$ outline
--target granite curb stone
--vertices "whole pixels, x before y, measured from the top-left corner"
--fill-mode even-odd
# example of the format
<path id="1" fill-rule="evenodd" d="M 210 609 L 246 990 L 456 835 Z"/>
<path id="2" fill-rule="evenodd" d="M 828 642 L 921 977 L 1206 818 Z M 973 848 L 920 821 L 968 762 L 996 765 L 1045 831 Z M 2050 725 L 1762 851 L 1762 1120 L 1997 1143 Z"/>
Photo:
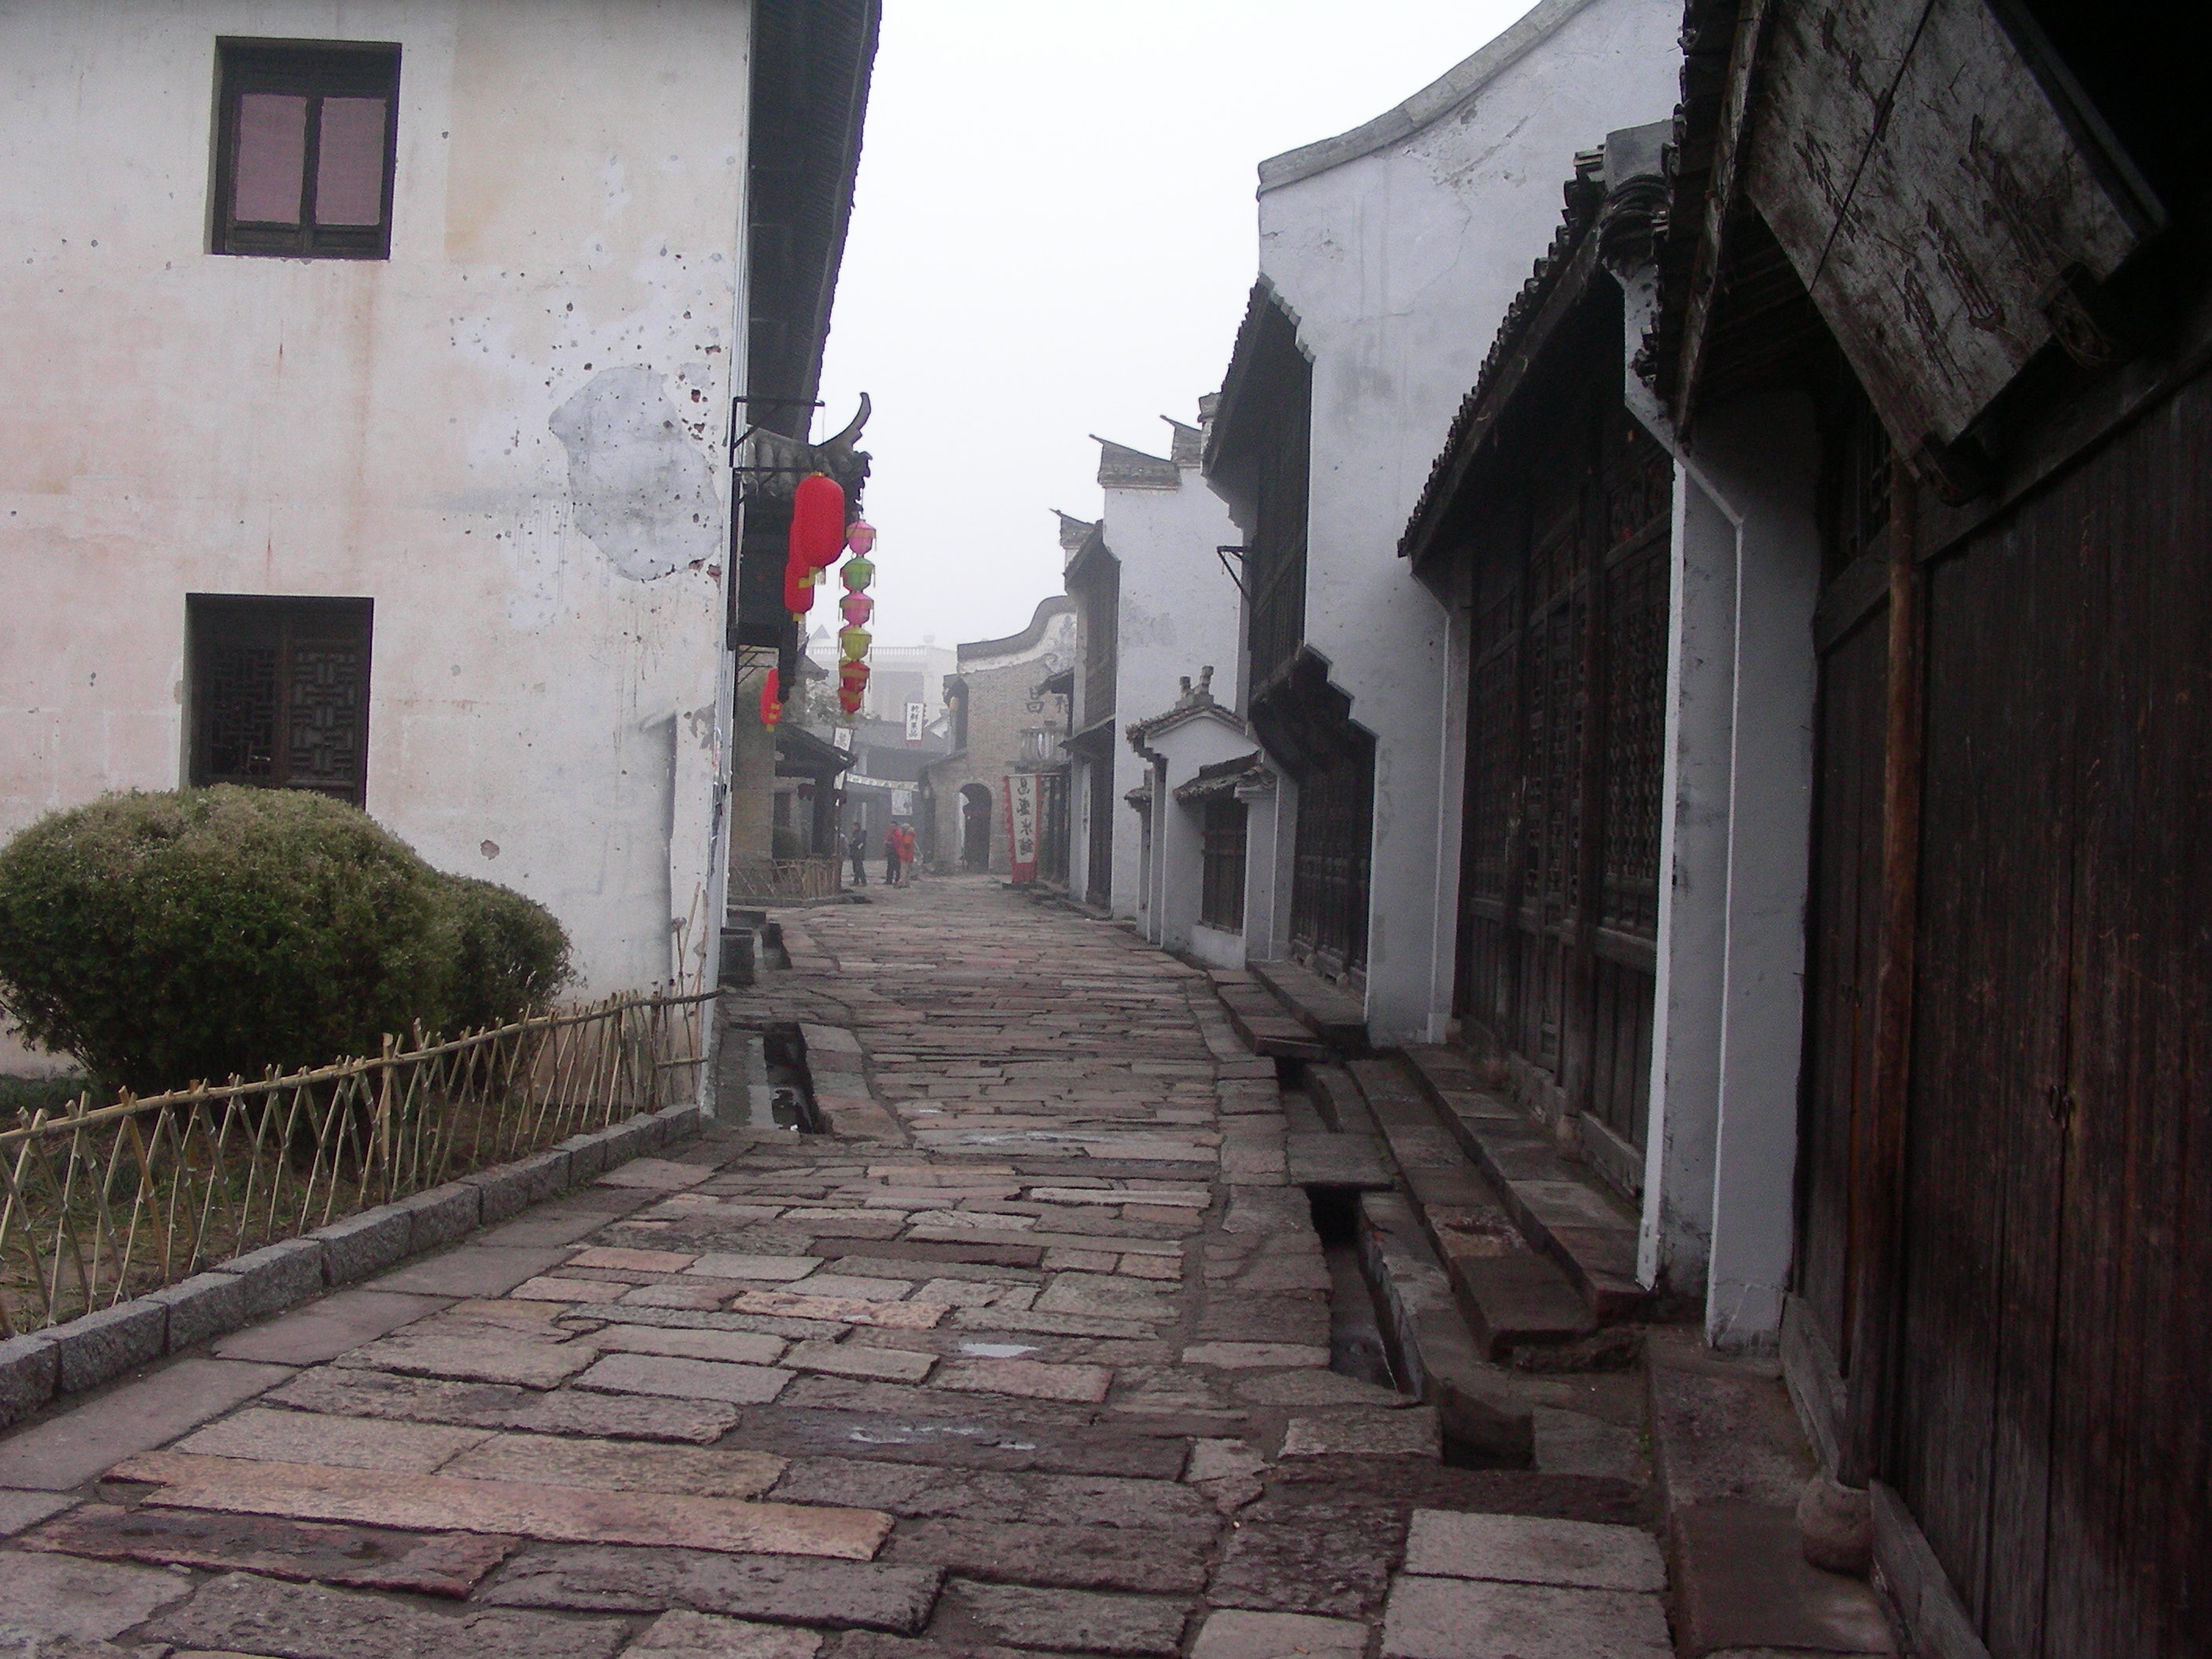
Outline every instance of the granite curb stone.
<path id="1" fill-rule="evenodd" d="M 568 1155 L 556 1149 L 461 1178 L 478 1189 L 481 1199 L 481 1222 L 486 1225 L 506 1219 L 531 1206 L 563 1192 L 570 1184 Z"/>
<path id="2" fill-rule="evenodd" d="M 43 1406 L 54 1394 L 59 1360 L 52 1343 L 43 1336 L 27 1334 L 0 1341 L 0 1427 L 3 1427 Z"/>
<path id="3" fill-rule="evenodd" d="M 97 1311 L 52 1328 L 48 1334 L 58 1359 L 56 1393 L 71 1393 L 96 1385 L 161 1356 L 167 1328 L 168 1309 L 161 1304 L 140 1298 Z"/>
<path id="4" fill-rule="evenodd" d="M 334 1287 L 355 1283 L 398 1262 L 408 1255 L 413 1221 L 409 1213 L 391 1204 L 369 1209 L 315 1231 L 307 1237 L 320 1241 L 324 1249 L 324 1271 L 326 1282 Z"/>
<path id="5" fill-rule="evenodd" d="M 309 1237 L 279 1242 L 216 1265 L 215 1271 L 233 1275 L 242 1280 L 247 1319 L 255 1319 L 284 1310 L 319 1292 L 325 1286 L 322 1242 Z"/>
<path id="6" fill-rule="evenodd" d="M 456 1181 L 398 1201 L 392 1207 L 407 1214 L 410 1223 L 407 1255 L 414 1256 L 455 1242 L 477 1229 L 481 1222 L 481 1195 L 477 1187 Z"/>
<path id="7" fill-rule="evenodd" d="M 237 1276 L 209 1270 L 149 1294 L 142 1300 L 162 1305 L 167 1310 L 164 1352 L 173 1354 L 228 1334 L 247 1322 L 246 1287 Z"/>

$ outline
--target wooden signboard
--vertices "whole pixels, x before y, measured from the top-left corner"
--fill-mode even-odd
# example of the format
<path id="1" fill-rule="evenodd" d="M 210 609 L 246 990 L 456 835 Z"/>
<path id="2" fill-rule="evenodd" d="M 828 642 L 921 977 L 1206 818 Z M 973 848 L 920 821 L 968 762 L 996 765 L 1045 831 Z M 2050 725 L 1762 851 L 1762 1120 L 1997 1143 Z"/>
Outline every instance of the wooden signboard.
<path id="1" fill-rule="evenodd" d="M 1922 455 L 1953 442 L 2053 336 L 2078 357 L 2094 362 L 2103 347 L 2094 292 L 2163 221 L 2155 200 L 2105 138 L 2097 118 L 2023 24 L 2008 30 L 1985 0 L 1778 0 L 1754 92 L 1747 185 L 1901 448 Z"/>

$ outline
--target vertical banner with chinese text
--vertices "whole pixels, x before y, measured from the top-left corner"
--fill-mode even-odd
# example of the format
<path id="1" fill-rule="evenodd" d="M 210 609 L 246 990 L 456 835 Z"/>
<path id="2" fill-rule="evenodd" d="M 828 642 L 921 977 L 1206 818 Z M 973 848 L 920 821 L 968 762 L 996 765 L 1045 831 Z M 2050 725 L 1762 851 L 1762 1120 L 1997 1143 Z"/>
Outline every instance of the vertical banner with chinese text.
<path id="1" fill-rule="evenodd" d="M 1037 817 L 1036 778 L 1032 773 L 1006 775 L 1006 807 L 1012 879 L 1018 883 L 1031 882 L 1036 878 Z"/>

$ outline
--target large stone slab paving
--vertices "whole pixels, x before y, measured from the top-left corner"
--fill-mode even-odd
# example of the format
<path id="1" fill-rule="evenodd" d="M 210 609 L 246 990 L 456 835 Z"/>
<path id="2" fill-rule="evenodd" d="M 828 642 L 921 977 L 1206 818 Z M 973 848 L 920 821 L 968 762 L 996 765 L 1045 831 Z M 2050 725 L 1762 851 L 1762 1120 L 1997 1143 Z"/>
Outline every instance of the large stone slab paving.
<path id="1" fill-rule="evenodd" d="M 776 1398 L 795 1374 L 781 1369 L 659 1355 L 616 1352 L 608 1354 L 575 1378 L 575 1387 L 586 1391 L 649 1395 L 687 1401 L 706 1399 L 741 1406 L 763 1404 Z"/>
<path id="2" fill-rule="evenodd" d="M 716 1450 L 540 1435 L 502 1434 L 488 1437 L 442 1467 L 441 1473 L 457 1479 L 501 1480 L 568 1488 L 736 1498 L 757 1498 L 773 1486 L 787 1468 L 786 1459 L 762 1452 Z"/>
<path id="3" fill-rule="evenodd" d="M 270 1401 L 301 1410 L 392 1421 L 414 1420 L 547 1433 L 707 1444 L 720 1438 L 739 1423 L 740 1410 L 726 1403 L 580 1393 L 567 1389 L 542 1393 L 507 1385 L 457 1382 L 335 1366 L 308 1371 L 270 1394 Z"/>
<path id="4" fill-rule="evenodd" d="M 1549 1518 L 1419 1510 L 1413 1515 L 1406 1549 L 1405 1571 L 1414 1574 L 1650 1593 L 1664 1590 L 1667 1573 L 1655 1539 L 1642 1528 Z"/>
<path id="5" fill-rule="evenodd" d="M 459 1598 L 466 1594 L 521 1541 L 516 1538 L 460 1533 L 426 1534 L 197 1511 L 88 1504 L 48 1523 L 25 1537 L 21 1547 L 77 1557 L 246 1571 L 273 1577 Z"/>
<path id="6" fill-rule="evenodd" d="M 933 1381 L 933 1387 L 956 1391 L 1005 1395 L 1074 1403 L 1101 1403 L 1106 1399 L 1115 1375 L 1109 1367 L 1082 1364 L 1054 1364 L 1016 1358 L 950 1360 L 940 1367 Z"/>
<path id="7" fill-rule="evenodd" d="M 283 1656 L 283 1659 L 610 1659 L 628 1640 L 628 1625 L 611 1619 L 574 1619 L 471 1607 L 446 1613 L 361 1592 L 283 1583 L 244 1574 L 230 1574 L 204 1587 L 188 1603 L 160 1615 L 143 1634 L 181 1646 L 231 1653 Z"/>
<path id="8" fill-rule="evenodd" d="M 172 1449 L 193 1455 L 301 1463 L 428 1474 L 489 1437 L 484 1431 L 400 1422 L 380 1423 L 358 1419 L 254 1407 L 236 1413 L 183 1438 Z"/>
<path id="9" fill-rule="evenodd" d="M 0 1490 L 0 1539 L 12 1535 L 72 1506 L 78 1500 L 68 1493 L 17 1490 Z"/>
<path id="10" fill-rule="evenodd" d="M 1382 1659 L 1673 1659 L 1674 1650 L 1658 1596 L 1609 1590 L 1566 1589 L 1407 1576 L 1392 1587 L 1385 1619 Z"/>
<path id="11" fill-rule="evenodd" d="M 1054 1647 L 1117 1656 L 1171 1656 L 1178 1654 L 1190 1607 L 1184 1601 L 1089 1592 L 957 1581 L 947 1593 L 960 1613 L 989 1636 L 1017 1648 Z"/>
<path id="12" fill-rule="evenodd" d="M 375 1291 L 447 1297 L 497 1297 L 565 1260 L 569 1252 L 558 1245 L 519 1247 L 471 1243 L 387 1273 L 372 1282 Z"/>
<path id="13" fill-rule="evenodd" d="M 1209 1613 L 1191 1650 L 1191 1659 L 1364 1659 L 1369 1627 L 1360 1622 L 1316 1618 L 1307 1615 L 1261 1613 L 1231 1609 Z"/>
<path id="14" fill-rule="evenodd" d="M 0 1624 L 39 1636 L 92 1641 L 114 1637 L 191 1593 L 190 1580 L 155 1568 L 51 1554 L 0 1553 Z"/>
<path id="15" fill-rule="evenodd" d="M 527 1334 L 474 1329 L 450 1329 L 431 1325 L 401 1331 L 353 1351 L 347 1356 L 349 1364 L 436 1378 L 550 1389 L 585 1369 L 598 1357 L 598 1350 L 587 1344 L 550 1340 Z"/>
<path id="16" fill-rule="evenodd" d="M 1405 1521 L 1384 1507 L 1354 1502 L 1285 1504 L 1269 1498 L 1243 1511 L 1208 1587 L 1207 1598 L 1218 1606 L 1348 1618 L 1368 1616 L 1381 1606 L 1405 1534 Z"/>
<path id="17" fill-rule="evenodd" d="M 861 1628 L 913 1635 L 927 1622 L 944 1578 L 938 1568 L 703 1553 L 684 1548 L 543 1547 L 528 1549 L 507 1562 L 477 1598 L 490 1606 L 607 1612 L 653 1612 L 675 1608 L 835 1630 Z"/>
<path id="18" fill-rule="evenodd" d="M 257 1326 L 234 1333 L 216 1342 L 213 1351 L 217 1357 L 296 1365 L 317 1364 L 448 1307 L 451 1298 L 349 1288 Z"/>
<path id="19" fill-rule="evenodd" d="M 725 1443 L 786 1452 L 795 1458 L 825 1456 L 865 1459 L 873 1462 L 994 1470 L 1132 1475 L 1173 1480 L 1186 1455 L 1181 1443 L 1054 1422 L 1038 1422 L 1007 1411 L 989 1409 L 970 1396 L 966 1417 L 790 1409 L 786 1401 L 773 1413 L 753 1413 Z"/>
<path id="20" fill-rule="evenodd" d="M 1168 1480 L 1036 1474 L 1009 1474 L 931 1468 L 853 1459 L 796 1460 L 774 1489 L 780 1501 L 878 1508 L 908 1517 L 955 1517 L 1015 1523 L 1139 1528 L 1210 1538 L 1218 1522 L 1210 1506 L 1187 1488 Z"/>
<path id="21" fill-rule="evenodd" d="M 663 1545 L 680 1548 L 870 1559 L 890 1528 L 890 1516 L 869 1510 L 738 1502 L 720 1498 L 578 1488 L 156 1453 L 143 1454 L 118 1468 L 115 1477 L 159 1484 L 149 1504 L 388 1526 L 414 1530 L 455 1530 L 514 1534 L 551 1541 Z"/>
<path id="22" fill-rule="evenodd" d="M 625 1322 L 605 1326 L 589 1334 L 586 1340 L 602 1351 L 666 1355 L 751 1365 L 771 1365 L 783 1357 L 787 1345 L 784 1339 L 763 1333 L 695 1328 L 649 1327 Z"/>
<path id="23" fill-rule="evenodd" d="M 821 1651 L 823 1638 L 811 1632 L 679 1610 L 664 1614 L 626 1650 L 629 1654 L 653 1656 L 653 1659 L 811 1659 Z"/>
<path id="24" fill-rule="evenodd" d="M 1097 1526 L 1057 1526 L 988 1519 L 902 1521 L 895 1529 L 883 1559 L 899 1563 L 941 1566 L 963 1577 L 988 1581 L 1167 1595 L 1192 1595 L 1206 1588 L 1210 1541 L 1201 1534 Z"/>
<path id="25" fill-rule="evenodd" d="M 0 1440 L 0 1486 L 64 1492 L 82 1484 L 124 1457 L 158 1446 L 290 1378 L 295 1373 L 283 1366 L 193 1358 L 179 1361 Z"/>

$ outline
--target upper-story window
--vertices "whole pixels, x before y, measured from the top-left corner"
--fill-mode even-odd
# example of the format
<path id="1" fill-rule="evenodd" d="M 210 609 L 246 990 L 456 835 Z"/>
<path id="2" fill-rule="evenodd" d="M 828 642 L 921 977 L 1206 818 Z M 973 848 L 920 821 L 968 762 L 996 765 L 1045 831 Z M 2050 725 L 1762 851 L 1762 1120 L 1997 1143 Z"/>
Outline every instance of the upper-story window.
<path id="1" fill-rule="evenodd" d="M 396 45 L 227 40 L 219 43 L 218 125 L 214 186 L 213 246 L 216 252 L 295 258 L 385 258 L 389 255 L 396 133 L 395 116 L 400 52 Z"/>

